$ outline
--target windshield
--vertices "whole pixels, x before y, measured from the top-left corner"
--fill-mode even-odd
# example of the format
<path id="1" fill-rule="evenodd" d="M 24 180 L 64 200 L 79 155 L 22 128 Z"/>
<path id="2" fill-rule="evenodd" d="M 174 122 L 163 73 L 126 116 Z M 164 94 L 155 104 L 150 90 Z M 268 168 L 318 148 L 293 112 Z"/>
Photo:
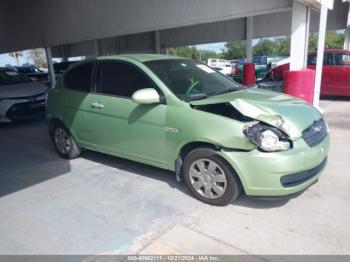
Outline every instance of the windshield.
<path id="1" fill-rule="evenodd" d="M 242 88 L 236 82 L 207 66 L 193 60 L 185 59 L 172 59 L 170 60 L 160 60 L 145 62 L 145 63 L 167 86 L 178 98 L 188 101 L 197 99 L 201 99 L 212 96 L 228 92 L 236 91 Z"/>
<path id="2" fill-rule="evenodd" d="M 30 78 L 25 75 L 19 73 L 13 70 L 0 70 L 0 85 L 16 84 L 19 83 L 32 82 Z"/>

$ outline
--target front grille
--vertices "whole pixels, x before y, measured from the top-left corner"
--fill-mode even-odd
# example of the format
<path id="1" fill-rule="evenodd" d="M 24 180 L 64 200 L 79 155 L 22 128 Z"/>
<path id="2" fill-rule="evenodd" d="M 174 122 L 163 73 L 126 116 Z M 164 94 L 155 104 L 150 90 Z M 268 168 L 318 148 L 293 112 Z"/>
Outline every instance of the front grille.
<path id="1" fill-rule="evenodd" d="M 6 117 L 12 120 L 36 114 L 43 113 L 45 110 L 45 101 L 46 100 L 43 99 L 39 100 L 19 103 L 12 105 L 6 113 Z"/>
<path id="2" fill-rule="evenodd" d="M 327 158 L 325 158 L 319 165 L 311 169 L 296 173 L 288 175 L 282 176 L 280 180 L 283 187 L 289 187 L 296 186 L 305 182 L 315 176 L 325 167 L 327 160 Z"/>
<path id="3" fill-rule="evenodd" d="M 302 132 L 302 137 L 307 144 L 311 147 L 315 146 L 322 142 L 327 135 L 327 129 L 325 121 L 323 119 L 319 119 L 321 120 L 316 121 L 309 127 Z"/>

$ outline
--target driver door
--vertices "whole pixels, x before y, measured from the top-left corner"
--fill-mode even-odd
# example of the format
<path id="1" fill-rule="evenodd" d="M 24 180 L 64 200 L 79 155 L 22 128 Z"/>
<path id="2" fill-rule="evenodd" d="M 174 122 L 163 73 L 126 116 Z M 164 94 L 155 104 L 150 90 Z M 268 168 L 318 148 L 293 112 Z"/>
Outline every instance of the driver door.
<path id="1" fill-rule="evenodd" d="M 138 161 L 153 164 L 162 167 L 166 167 L 166 138 L 165 127 L 166 105 L 162 104 L 157 104 L 143 105 L 135 103 L 131 98 L 132 94 L 139 89 L 148 88 L 157 88 L 151 79 L 140 69 L 129 63 L 121 61 L 106 60 L 98 61 L 96 88 L 96 92 L 90 95 L 86 110 L 91 132 L 96 149 L 103 152 L 117 155 Z"/>

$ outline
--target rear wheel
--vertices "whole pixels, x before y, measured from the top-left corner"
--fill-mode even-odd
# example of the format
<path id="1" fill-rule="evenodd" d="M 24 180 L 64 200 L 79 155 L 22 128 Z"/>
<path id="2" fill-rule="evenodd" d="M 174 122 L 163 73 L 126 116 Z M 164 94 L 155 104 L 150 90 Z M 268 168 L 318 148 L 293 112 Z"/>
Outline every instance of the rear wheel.
<path id="1" fill-rule="evenodd" d="M 200 148 L 192 151 L 185 158 L 183 169 L 183 174 L 186 185 L 194 196 L 198 199 L 206 203 L 214 205 L 219 205 L 221 206 L 226 205 L 237 199 L 241 192 L 241 185 L 237 176 L 230 166 L 213 150 L 209 149 Z"/>
<path id="2" fill-rule="evenodd" d="M 77 157 L 81 154 L 81 149 L 76 143 L 74 139 L 68 130 L 62 124 L 56 123 L 53 127 L 51 132 L 51 136 L 56 150 L 60 156 L 66 159 L 73 159 Z"/>

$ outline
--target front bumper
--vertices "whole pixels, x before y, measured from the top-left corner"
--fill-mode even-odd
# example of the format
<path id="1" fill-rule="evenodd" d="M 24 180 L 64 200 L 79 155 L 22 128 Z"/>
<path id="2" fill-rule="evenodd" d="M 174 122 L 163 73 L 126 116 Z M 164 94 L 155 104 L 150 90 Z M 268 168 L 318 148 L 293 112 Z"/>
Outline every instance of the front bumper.
<path id="1" fill-rule="evenodd" d="M 285 151 L 269 153 L 254 150 L 249 152 L 221 151 L 220 155 L 230 163 L 236 172 L 240 179 L 246 195 L 251 196 L 284 196 L 294 194 L 304 190 L 316 181 L 324 168 L 327 155 L 329 148 L 329 137 L 328 133 L 324 140 L 316 146 L 310 147 L 305 143 L 303 139 L 298 139 L 293 142 L 293 149 Z"/>
<path id="2" fill-rule="evenodd" d="M 0 123 L 4 123 L 19 120 L 30 118 L 34 116 L 44 114 L 45 110 L 45 99 L 30 100 L 26 99 L 11 99 L 7 100 L 1 101 L 0 106 Z"/>

